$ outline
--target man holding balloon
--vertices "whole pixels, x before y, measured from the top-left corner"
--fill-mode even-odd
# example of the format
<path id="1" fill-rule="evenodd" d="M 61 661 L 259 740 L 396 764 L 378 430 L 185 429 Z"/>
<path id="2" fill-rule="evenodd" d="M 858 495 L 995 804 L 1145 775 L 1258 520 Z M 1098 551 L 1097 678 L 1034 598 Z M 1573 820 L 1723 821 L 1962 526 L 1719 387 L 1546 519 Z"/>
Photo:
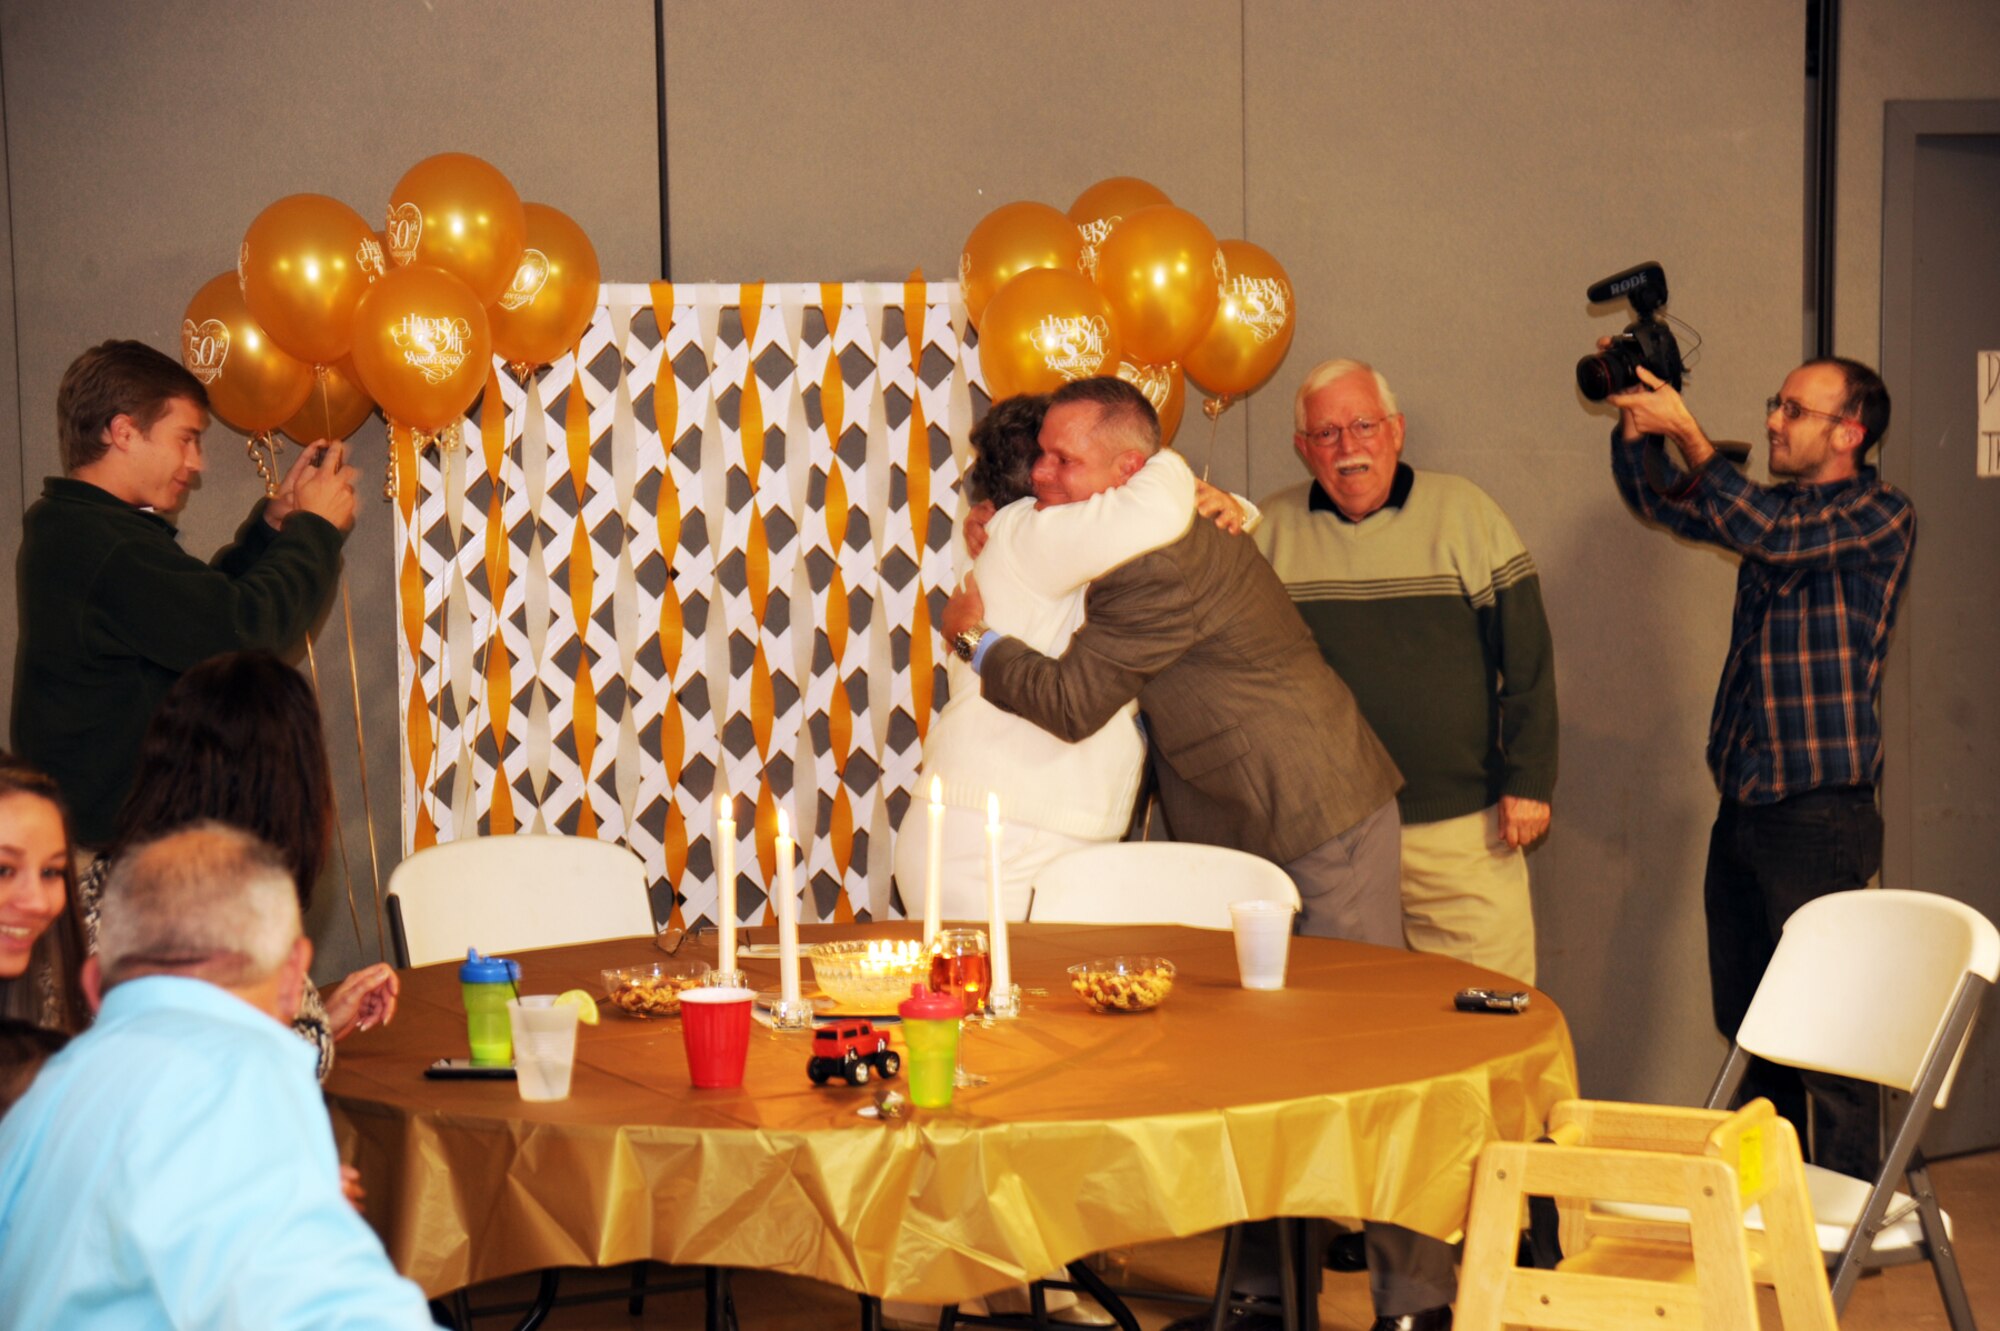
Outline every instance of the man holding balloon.
<path id="1" fill-rule="evenodd" d="M 25 512 L 19 562 L 19 656 L 11 724 L 16 751 L 54 777 L 69 804 L 74 842 L 84 847 L 106 844 L 130 780 L 145 726 L 170 685 L 187 669 L 221 652 L 259 648 L 281 652 L 297 647 L 337 583 L 341 548 L 356 518 L 355 469 L 347 464 L 345 444 L 324 442 L 305 451 L 270 498 L 258 502 L 230 545 L 206 564 L 181 549 L 171 516 L 180 512 L 203 469 L 202 436 L 210 422 L 209 396 L 200 381 L 175 361 L 141 342 L 109 341 L 82 353 L 66 372 L 57 396 L 63 475 L 48 479 L 43 497 Z"/>

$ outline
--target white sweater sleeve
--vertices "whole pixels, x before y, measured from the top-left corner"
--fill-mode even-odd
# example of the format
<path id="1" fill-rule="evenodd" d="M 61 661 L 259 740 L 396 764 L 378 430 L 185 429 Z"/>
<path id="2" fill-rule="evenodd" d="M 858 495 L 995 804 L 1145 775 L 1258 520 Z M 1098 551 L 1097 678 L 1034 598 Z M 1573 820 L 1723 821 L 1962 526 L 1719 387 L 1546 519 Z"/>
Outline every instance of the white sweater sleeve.
<path id="1" fill-rule="evenodd" d="M 1128 482 L 1080 502 L 1037 509 L 1029 499 L 1018 501 L 994 517 L 993 527 L 1012 527 L 1000 545 L 1008 551 L 1013 572 L 1033 591 L 1047 597 L 1063 596 L 1137 556 L 1171 543 L 1185 533 L 1193 517 L 1194 477 L 1179 453 L 1162 448 Z"/>

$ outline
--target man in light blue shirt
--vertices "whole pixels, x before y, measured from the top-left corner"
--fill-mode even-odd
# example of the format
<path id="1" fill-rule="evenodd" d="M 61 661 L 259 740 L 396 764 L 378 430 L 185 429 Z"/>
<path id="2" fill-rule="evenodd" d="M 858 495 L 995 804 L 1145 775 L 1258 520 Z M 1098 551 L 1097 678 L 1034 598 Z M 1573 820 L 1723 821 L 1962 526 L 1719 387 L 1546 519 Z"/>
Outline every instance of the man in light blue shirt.
<path id="1" fill-rule="evenodd" d="M 427 1328 L 432 1325 L 421 1290 L 395 1273 L 376 1236 L 343 1198 L 330 1124 L 315 1080 L 313 1051 L 288 1030 L 310 959 L 290 874 L 273 852 L 247 834 L 211 822 L 170 834 L 134 850 L 112 870 L 103 901 L 99 950 L 81 976 L 97 1022 L 51 1061 L 0 1127 L 0 1331 L 80 1326 L 127 1328 Z"/>

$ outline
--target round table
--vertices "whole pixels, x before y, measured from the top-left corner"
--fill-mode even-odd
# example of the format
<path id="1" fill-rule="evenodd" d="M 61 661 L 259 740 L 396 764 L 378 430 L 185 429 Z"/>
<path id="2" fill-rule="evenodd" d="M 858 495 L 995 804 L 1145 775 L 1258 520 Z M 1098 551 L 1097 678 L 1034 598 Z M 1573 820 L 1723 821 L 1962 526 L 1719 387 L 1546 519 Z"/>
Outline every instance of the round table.
<path id="1" fill-rule="evenodd" d="M 1311 937 L 1293 939 L 1286 990 L 1256 993 L 1239 988 L 1230 934 L 1169 926 L 1014 926 L 1013 978 L 1028 990 L 1020 1020 L 967 1027 L 960 1062 L 990 1082 L 958 1092 L 952 1108 L 881 1121 L 856 1114 L 875 1089 L 809 1083 L 808 1036 L 756 1030 L 742 1088 L 696 1091 L 689 1086 L 678 1019 L 633 1020 L 606 1005 L 601 1025 L 581 1030 L 570 1099 L 525 1104 L 511 1081 L 429 1081 L 422 1068 L 467 1047 L 454 964 L 408 971 L 395 1023 L 344 1041 L 327 1088 L 342 1156 L 361 1170 L 369 1213 L 397 1267 L 432 1295 L 531 1269 L 658 1262 L 784 1271 L 879 1296 L 946 1303 L 1037 1277 L 1089 1252 L 1276 1216 L 1358 1216 L 1452 1239 L 1465 1222 L 1474 1160 L 1485 1141 L 1539 1136 L 1550 1106 L 1577 1093 L 1572 1045 L 1562 1014 L 1539 992 L 1524 1015 L 1458 1013 L 1451 996 L 1466 985 L 1509 987 L 1500 976 L 1447 959 Z M 1150 1014 L 1095 1015 L 1068 988 L 1066 965 L 1110 953 L 1164 954 L 1179 968 L 1172 996 Z M 662 959 L 651 938 L 638 938 L 522 953 L 523 992 L 602 991 L 599 968 Z M 808 927 L 805 938 L 915 937 L 914 925 Z M 775 962 L 744 961 L 755 984 L 775 986 Z M 707 938 L 680 955 L 715 960 Z"/>

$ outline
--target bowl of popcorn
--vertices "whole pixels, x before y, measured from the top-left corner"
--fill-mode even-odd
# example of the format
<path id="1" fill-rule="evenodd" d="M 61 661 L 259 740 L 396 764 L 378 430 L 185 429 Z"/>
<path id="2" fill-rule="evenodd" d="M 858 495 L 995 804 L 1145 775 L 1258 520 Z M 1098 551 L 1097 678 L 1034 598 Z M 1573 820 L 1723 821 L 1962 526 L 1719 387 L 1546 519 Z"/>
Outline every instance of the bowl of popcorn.
<path id="1" fill-rule="evenodd" d="M 1072 988 L 1093 1011 L 1101 1013 L 1123 1013 L 1148 1011 L 1159 1005 L 1172 990 L 1176 968 L 1164 957 L 1140 955 L 1102 958 L 1071 966 L 1068 970 Z"/>
<path id="2" fill-rule="evenodd" d="M 682 991 L 698 986 L 710 967 L 705 961 L 659 962 L 619 968 L 606 968 L 601 972 L 610 1003 L 626 1015 L 642 1019 L 679 1015 Z"/>

